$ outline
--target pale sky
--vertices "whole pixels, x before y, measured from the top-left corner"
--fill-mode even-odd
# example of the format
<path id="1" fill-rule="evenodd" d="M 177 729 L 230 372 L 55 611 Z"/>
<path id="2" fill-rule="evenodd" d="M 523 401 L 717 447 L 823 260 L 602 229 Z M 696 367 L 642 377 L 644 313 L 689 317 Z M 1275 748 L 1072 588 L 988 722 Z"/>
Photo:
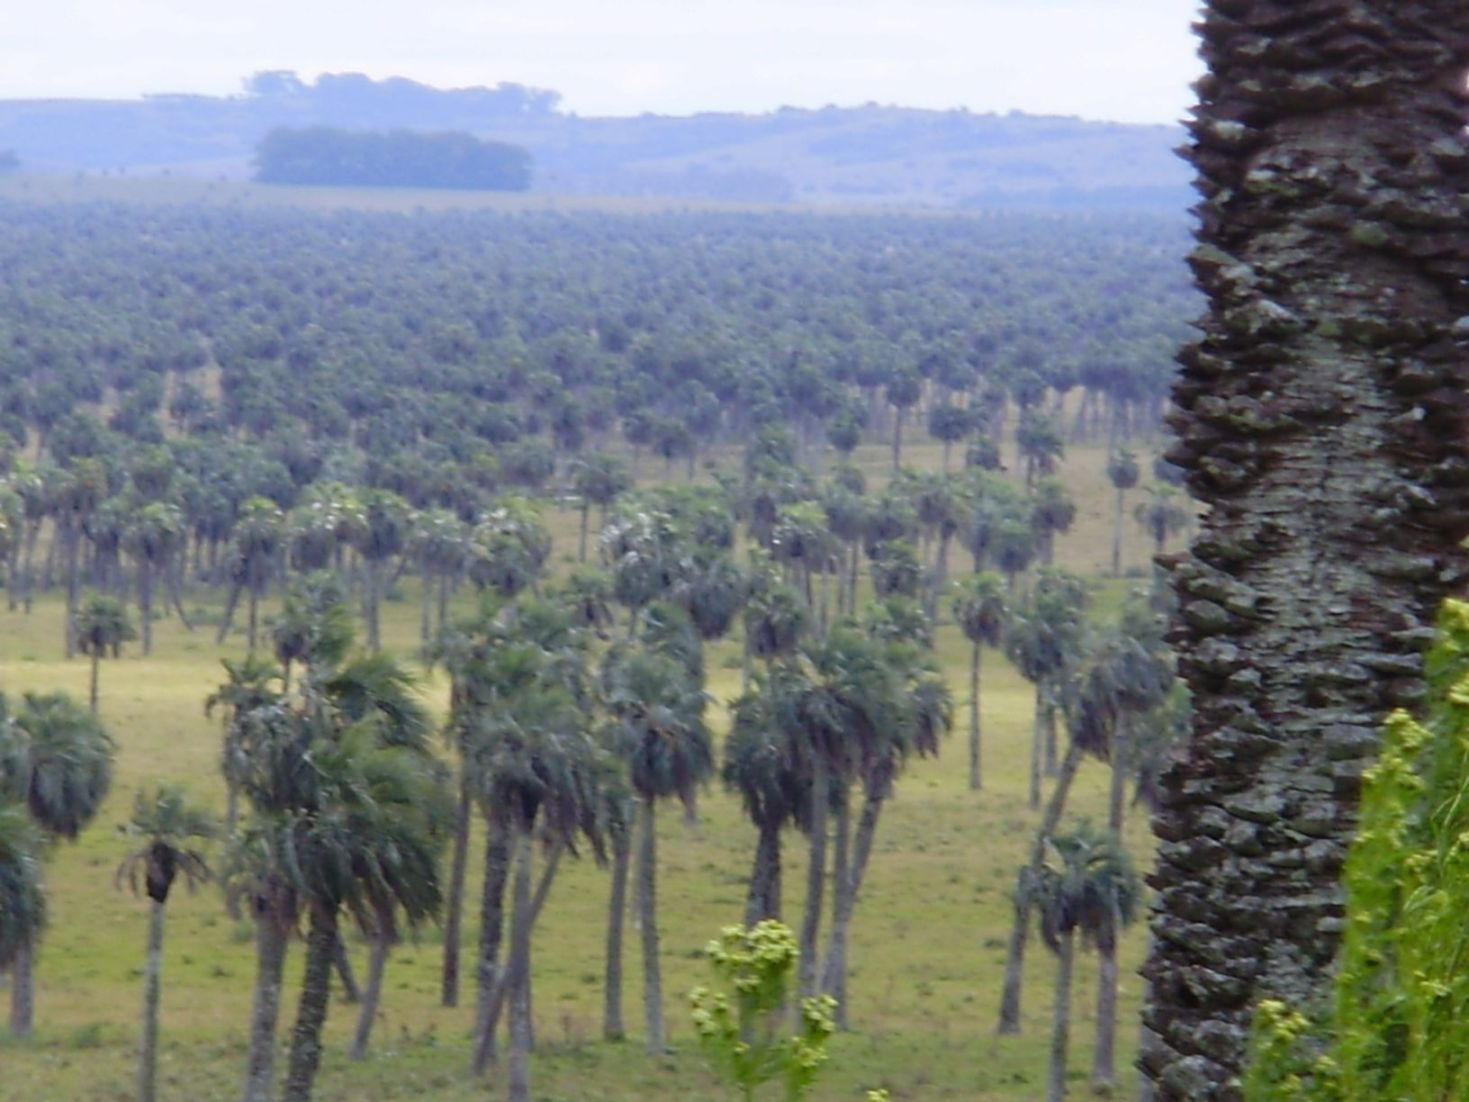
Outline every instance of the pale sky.
<path id="1" fill-rule="evenodd" d="M 560 91 L 564 107 L 584 115 L 768 110 L 780 106 L 853 105 L 871 100 L 908 106 L 1058 114 L 1136 122 L 1174 122 L 1192 101 L 1188 86 L 1201 70 L 1189 28 L 1197 0 L 228 0 L 0 0 L 0 97 L 130 97 L 161 90 L 227 94 L 239 91 L 243 77 L 262 69 L 294 69 L 307 81 L 322 71 L 398 75 L 444 87 L 511 81 Z"/>

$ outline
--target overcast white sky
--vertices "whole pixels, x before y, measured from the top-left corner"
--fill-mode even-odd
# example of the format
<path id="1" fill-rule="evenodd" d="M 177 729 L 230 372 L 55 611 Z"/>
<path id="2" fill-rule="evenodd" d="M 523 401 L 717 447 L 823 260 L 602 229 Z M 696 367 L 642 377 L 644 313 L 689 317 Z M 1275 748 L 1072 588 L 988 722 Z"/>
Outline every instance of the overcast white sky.
<path id="1" fill-rule="evenodd" d="M 360 71 L 376 77 L 401 75 L 443 87 L 516 81 L 562 92 L 565 107 L 582 114 L 678 113 L 878 102 L 938 108 L 966 106 L 976 111 L 1023 110 L 1142 122 L 1175 121 L 1191 101 L 1187 85 L 1200 71 L 1188 25 L 1198 6 L 1195 0 L 227 0 L 0 0 L 0 98 L 54 96 L 132 96 L 161 90 L 232 94 L 247 74 L 264 69 L 293 69 L 309 80 L 322 71 Z"/>

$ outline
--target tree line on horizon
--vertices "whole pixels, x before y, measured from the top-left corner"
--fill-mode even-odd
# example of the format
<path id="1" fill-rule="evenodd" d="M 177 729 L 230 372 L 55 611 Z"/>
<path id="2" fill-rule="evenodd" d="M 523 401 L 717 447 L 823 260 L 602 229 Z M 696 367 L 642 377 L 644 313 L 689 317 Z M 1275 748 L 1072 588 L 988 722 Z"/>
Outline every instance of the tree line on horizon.
<path id="1" fill-rule="evenodd" d="M 322 126 L 300 128 L 277 127 L 268 132 L 256 146 L 255 180 L 262 183 L 322 186 L 424 188 L 506 191 L 527 191 L 532 177 L 532 157 L 526 149 L 508 143 L 482 140 L 466 132 L 358 131 Z"/>

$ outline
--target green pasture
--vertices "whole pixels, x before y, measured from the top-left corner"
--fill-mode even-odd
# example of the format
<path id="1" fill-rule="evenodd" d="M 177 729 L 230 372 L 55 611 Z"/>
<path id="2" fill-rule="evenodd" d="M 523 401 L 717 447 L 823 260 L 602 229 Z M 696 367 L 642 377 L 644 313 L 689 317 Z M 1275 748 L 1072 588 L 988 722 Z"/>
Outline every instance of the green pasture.
<path id="1" fill-rule="evenodd" d="M 940 759 L 913 763 L 885 814 L 852 937 L 852 1033 L 838 1038 L 816 1099 L 861 1099 L 866 1088 L 887 1087 L 895 1099 L 1030 1099 L 1042 1091 L 1049 1027 L 1052 962 L 1035 938 L 1028 955 L 1024 1030 L 1018 1038 L 993 1035 L 1014 877 L 1038 819 L 1024 804 L 1032 691 L 997 653 L 985 655 L 986 790 L 969 792 L 963 763 L 968 645 L 947 621 L 939 631 L 938 656 L 956 691 L 956 733 Z M 47 869 L 53 918 L 38 957 L 36 1037 L 25 1043 L 0 1041 L 0 1102 L 131 1099 L 146 905 L 114 886 L 114 871 L 129 844 L 118 832 L 139 786 L 182 781 L 197 799 L 222 808 L 224 789 L 216 768 L 220 723 L 203 715 L 202 700 L 221 680 L 220 658 L 244 653 L 242 631 L 217 648 L 207 625 L 189 635 L 174 619 L 157 624 L 155 654 L 144 660 L 134 647 L 102 668 L 101 715 L 119 743 L 115 785 L 104 811 L 76 844 L 56 847 Z M 625 976 L 629 1041 L 611 1045 L 600 1040 L 602 953 L 608 878 L 588 859 L 565 863 L 534 939 L 535 1097 L 548 1101 L 720 1099 L 692 1042 L 684 992 L 707 977 L 699 949 L 724 924 L 739 920 L 755 836 L 734 800 L 715 786 L 700 801 L 698 826 L 688 828 L 674 807 L 662 813 L 660 904 L 665 989 L 674 1051 L 664 1059 L 645 1056 L 639 1039 L 641 971 L 631 930 Z M 253 974 L 251 929 L 226 917 L 216 888 L 172 900 L 165 953 L 160 1090 L 164 1097 L 200 1102 L 238 1095 Z M 318 1096 L 328 1100 L 465 1100 L 502 1089 L 467 1077 L 472 990 L 455 1010 L 438 1006 L 440 934 L 429 928 L 392 957 L 372 1056 L 358 1065 L 344 1057 L 355 1008 L 335 1003 Z M 88 662 L 61 660 L 61 602 L 42 599 L 32 615 L 0 611 L 0 685 L 8 694 L 64 688 L 85 700 Z M 1112 497 L 1097 449 L 1073 449 L 1063 471 L 1079 506 L 1077 525 L 1058 545 L 1061 564 L 1096 577 L 1110 556 Z M 1119 1096 L 1129 1096 L 1143 931 L 1132 930 L 1124 948 Z M 1073 1022 L 1075 1093 L 1086 1094 L 1095 989 L 1095 964 L 1089 957 L 1079 971 Z M 387 649 L 410 656 L 417 646 L 418 589 L 407 578 L 383 612 Z M 739 690 L 738 643 L 725 643 L 708 661 L 716 727 L 724 729 L 724 704 Z M 1098 582 L 1097 614 L 1113 609 L 1146 568 L 1146 540 L 1128 518 L 1127 559 L 1133 579 Z M 1089 762 L 1077 782 L 1072 815 L 1104 818 L 1105 767 Z M 786 839 L 785 904 L 789 919 L 800 914 L 804 843 L 794 832 Z M 576 551 L 576 513 L 550 512 L 560 564 Z M 471 862 L 466 948 L 473 949 L 479 838 Z M 1128 838 L 1140 860 L 1150 844 L 1143 814 L 1134 812 Z M 423 688 L 437 710 L 445 705 L 445 679 L 424 673 Z M 924 442 L 907 450 L 915 464 L 937 466 L 938 447 Z M 292 959 L 282 1025 L 291 1021 L 300 951 Z M 857 456 L 876 475 L 888 453 L 875 442 Z M 219 596 L 196 593 L 189 602 L 212 617 Z M 960 577 L 968 556 L 955 549 L 954 572 Z M 365 948 L 351 944 L 361 968 Z"/>

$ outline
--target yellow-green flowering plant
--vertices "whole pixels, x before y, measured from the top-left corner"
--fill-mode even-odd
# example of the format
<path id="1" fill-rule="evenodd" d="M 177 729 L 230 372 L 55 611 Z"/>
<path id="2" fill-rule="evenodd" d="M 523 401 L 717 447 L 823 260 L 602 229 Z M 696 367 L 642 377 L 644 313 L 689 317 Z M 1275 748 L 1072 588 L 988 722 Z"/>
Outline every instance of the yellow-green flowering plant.
<path id="1" fill-rule="evenodd" d="M 781 1080 L 786 1102 L 806 1098 L 827 1055 L 826 1044 L 834 1029 L 835 1000 L 828 996 L 802 998 L 795 1032 L 786 1032 L 786 1011 L 791 981 L 799 954 L 795 938 L 789 928 L 777 921 L 765 920 L 748 929 L 737 924 L 723 929 L 719 938 L 708 943 L 704 951 L 718 980 L 715 987 L 698 987 L 691 993 L 692 1019 L 701 1047 L 719 1073 L 734 1084 L 744 1102 L 751 1102 L 762 1085 Z"/>

